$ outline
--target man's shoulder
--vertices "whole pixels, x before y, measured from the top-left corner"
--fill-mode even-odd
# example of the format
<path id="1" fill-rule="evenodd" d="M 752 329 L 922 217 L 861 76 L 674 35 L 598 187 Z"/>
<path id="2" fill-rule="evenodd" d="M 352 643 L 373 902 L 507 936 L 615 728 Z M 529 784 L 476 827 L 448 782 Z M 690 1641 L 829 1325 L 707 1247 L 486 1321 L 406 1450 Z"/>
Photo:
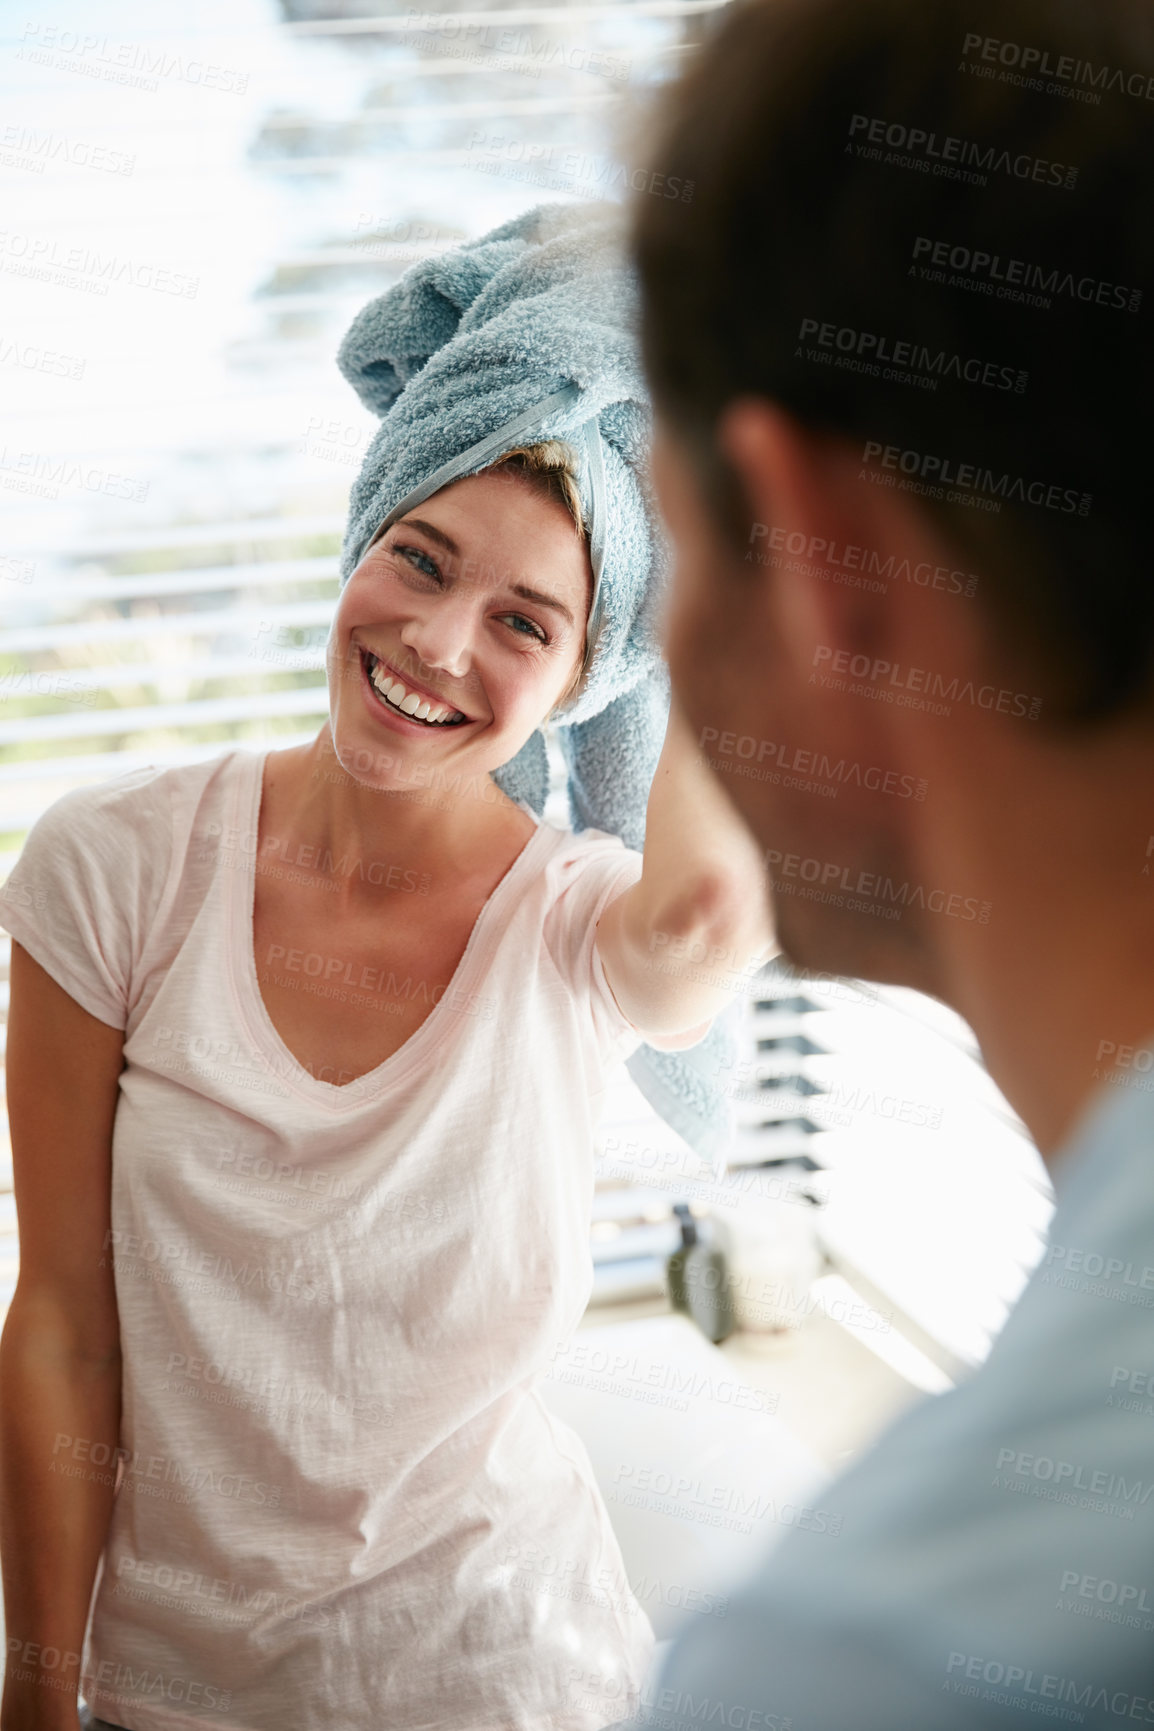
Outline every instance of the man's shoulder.
<path id="1" fill-rule="evenodd" d="M 995 1639 L 1021 1664 L 1053 1669 L 1061 1660 L 1122 1647 L 1139 1631 L 1124 1619 L 1093 1626 L 1099 1603 L 1086 1611 L 1082 1586 L 1103 1580 L 1121 1587 L 1147 1581 L 1154 1552 L 1154 1356 L 1150 1349 L 1154 1288 L 1154 1191 L 1148 1162 L 1154 1134 L 1153 1097 L 1139 1104 L 1097 1100 L 1068 1159 L 1065 1187 L 1036 1267 L 984 1362 L 945 1394 L 926 1396 L 905 1412 L 824 1492 L 825 1533 L 790 1531 L 748 1591 L 766 1608 L 782 1595 L 808 1605 L 816 1623 L 872 1624 L 891 1633 L 901 1648 L 900 1619 L 955 1630 L 950 1651 L 984 1652 Z"/>

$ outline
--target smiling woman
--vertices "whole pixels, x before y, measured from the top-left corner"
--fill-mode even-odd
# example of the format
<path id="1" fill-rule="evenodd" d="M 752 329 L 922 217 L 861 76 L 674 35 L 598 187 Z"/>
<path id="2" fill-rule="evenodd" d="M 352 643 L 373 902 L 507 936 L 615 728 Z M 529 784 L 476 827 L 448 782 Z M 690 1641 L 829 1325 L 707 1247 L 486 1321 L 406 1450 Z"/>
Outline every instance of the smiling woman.
<path id="1" fill-rule="evenodd" d="M 341 641 L 382 667 L 372 683 L 383 698 L 389 677 L 399 687 L 390 706 L 426 722 L 487 726 L 485 749 L 491 768 L 513 755 L 539 720 L 573 693 L 585 665 L 584 632 L 593 588 L 587 545 L 569 510 L 548 485 L 548 478 L 568 470 L 515 468 L 504 461 L 482 473 L 452 484 L 394 523 L 374 542 L 344 590 L 330 639 L 330 655 L 339 654 Z M 372 628 L 355 624 L 362 612 L 387 608 L 401 601 L 412 616 L 393 643 L 367 641 Z M 469 656 L 471 677 L 450 687 L 445 675 Z M 493 751 L 517 733 L 515 750 L 493 760 Z M 474 633 L 483 647 L 478 658 L 472 655 Z M 446 671 L 437 676 L 426 664 L 435 662 Z"/>
<path id="2" fill-rule="evenodd" d="M 592 1282 L 588 1235 L 595 1119 L 609 1064 L 644 1043 L 671 1055 L 700 1040 L 730 993 L 654 953 L 679 936 L 730 951 L 736 979 L 770 939 L 758 852 L 703 768 L 677 709 L 661 711 L 656 768 L 631 699 L 661 661 L 648 630 L 657 565 L 639 479 L 646 443 L 617 280 L 607 281 L 598 354 L 570 350 L 560 309 L 544 366 L 572 374 L 563 394 L 528 380 L 529 403 L 508 416 L 509 351 L 487 394 L 483 368 L 442 426 L 456 473 L 381 471 L 413 452 L 403 424 L 385 419 L 354 498 L 345 580 L 327 646 L 330 717 L 308 744 L 123 775 L 59 799 L 34 827 L 0 904 L 14 939 L 8 1085 L 24 1257 L 4 1339 L 6 1580 L 10 1620 L 35 1651 L 79 1656 L 98 1562 L 84 1694 L 102 1719 L 141 1731 L 183 1731 L 198 1711 L 223 1731 L 245 1728 L 599 1731 L 598 1689 L 620 1710 L 635 1707 L 653 1645 L 582 1442 L 547 1412 L 535 1386 L 583 1313 Z M 608 827 L 548 825 L 512 776 L 550 714 L 600 725 L 570 751 L 595 810 L 642 784 L 645 855 Z M 567 227 L 542 220 L 523 247 L 499 243 L 490 287 L 512 307 L 574 254 Z M 445 332 L 397 404 L 412 412 L 455 341 Z M 45 1661 L 10 1701 L 44 1699 Z M 595 279 L 580 279 L 583 343 Z M 620 703 L 635 732 L 609 726 Z"/>

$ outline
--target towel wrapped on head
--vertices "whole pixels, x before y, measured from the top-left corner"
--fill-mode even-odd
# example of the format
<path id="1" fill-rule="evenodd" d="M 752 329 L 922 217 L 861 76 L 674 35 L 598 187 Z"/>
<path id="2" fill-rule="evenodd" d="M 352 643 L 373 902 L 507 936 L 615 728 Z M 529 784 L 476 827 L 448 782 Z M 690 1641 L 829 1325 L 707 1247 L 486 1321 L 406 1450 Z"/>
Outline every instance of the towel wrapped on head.
<path id="1" fill-rule="evenodd" d="M 473 242 L 421 261 L 358 315 L 342 343 L 337 363 L 367 408 L 382 418 L 353 489 L 340 567 L 344 583 L 387 524 L 456 479 L 478 473 L 518 446 L 558 438 L 573 448 L 594 578 L 583 678 L 571 700 L 551 718 L 566 767 L 571 828 L 602 830 L 640 852 L 644 844 L 646 803 L 664 737 L 671 690 L 656 633 L 669 562 L 645 474 L 651 423 L 637 340 L 637 297 L 626 259 L 621 206 L 555 204 L 538 206 Z M 729 1150 L 733 1115 L 717 1074 L 733 1062 L 732 1009 L 722 1013 L 702 1042 L 678 1053 L 642 1045 L 627 1062 L 631 1075 L 654 1109 L 715 1168 Z M 548 795 L 549 769 L 544 733 L 538 728 L 512 760 L 490 772 L 503 791 L 541 815 Z"/>

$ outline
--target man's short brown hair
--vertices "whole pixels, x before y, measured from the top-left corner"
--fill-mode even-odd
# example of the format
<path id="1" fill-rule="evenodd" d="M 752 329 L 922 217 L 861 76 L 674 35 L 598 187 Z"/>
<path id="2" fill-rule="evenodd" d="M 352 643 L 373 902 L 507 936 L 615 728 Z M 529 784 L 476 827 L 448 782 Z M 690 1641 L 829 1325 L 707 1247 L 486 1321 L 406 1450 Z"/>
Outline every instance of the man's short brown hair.
<path id="1" fill-rule="evenodd" d="M 708 506 L 736 549 L 749 545 L 749 515 L 715 444 L 716 421 L 728 402 L 747 393 L 774 400 L 807 426 L 901 455 L 889 468 L 980 576 L 977 594 L 1005 647 L 1046 691 L 1045 716 L 1087 724 L 1154 696 L 1154 582 L 1151 567 L 1151 319 L 1154 307 L 1154 7 L 1144 0 L 740 0 L 722 15 L 684 77 L 663 95 L 649 156 L 652 169 L 693 182 L 692 201 L 634 198 L 634 246 L 643 294 L 643 349 L 657 411 L 694 460 Z"/>

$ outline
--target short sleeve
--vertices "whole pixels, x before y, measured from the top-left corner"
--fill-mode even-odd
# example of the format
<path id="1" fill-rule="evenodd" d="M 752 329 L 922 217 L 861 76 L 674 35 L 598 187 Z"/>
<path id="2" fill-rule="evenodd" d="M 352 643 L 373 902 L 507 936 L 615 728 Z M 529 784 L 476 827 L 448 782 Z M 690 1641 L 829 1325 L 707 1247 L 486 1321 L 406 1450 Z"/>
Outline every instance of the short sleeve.
<path id="1" fill-rule="evenodd" d="M 545 938 L 556 965 L 577 996 L 589 1002 L 602 1059 L 626 1058 L 643 1043 L 668 1051 L 680 1051 L 698 1043 L 712 1027 L 712 1018 L 694 1029 L 671 1035 L 650 1034 L 639 1028 L 622 1012 L 613 994 L 595 941 L 597 923 L 612 901 L 640 879 L 643 862 L 641 852 L 625 848 L 620 838 L 598 830 L 586 830 L 578 837 L 572 835 L 551 862 L 549 870 L 555 876 L 554 899 L 545 923 Z"/>
<path id="2" fill-rule="evenodd" d="M 16 864 L 0 891 L 0 925 L 88 1012 L 112 1028 L 126 1028 L 132 1008 L 138 964 L 164 890 L 172 853 L 172 815 L 159 770 L 150 765 L 93 786 L 75 789 L 58 798 L 32 826 Z"/>
<path id="3" fill-rule="evenodd" d="M 544 926 L 545 943 L 559 972 L 580 1003 L 588 1003 L 598 1047 L 603 1061 L 628 1055 L 644 1038 L 617 1006 L 594 943 L 597 923 L 609 904 L 641 878 L 642 854 L 626 848 L 619 838 L 600 831 L 587 830 L 561 844 L 549 865 L 551 899 Z"/>

